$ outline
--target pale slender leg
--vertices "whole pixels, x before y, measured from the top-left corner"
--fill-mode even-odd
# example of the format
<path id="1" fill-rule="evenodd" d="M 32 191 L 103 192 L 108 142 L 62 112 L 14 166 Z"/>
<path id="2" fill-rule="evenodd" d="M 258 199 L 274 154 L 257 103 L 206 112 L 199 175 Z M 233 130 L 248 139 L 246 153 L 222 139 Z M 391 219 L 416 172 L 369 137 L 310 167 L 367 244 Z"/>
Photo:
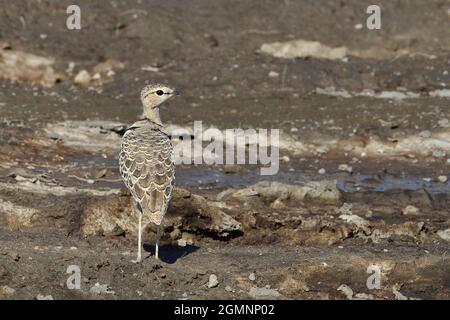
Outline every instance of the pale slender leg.
<path id="1" fill-rule="evenodd" d="M 157 232 L 155 248 L 155 257 L 158 261 L 159 259 L 159 249 L 160 233 L 160 229 L 161 225 L 158 225 L 157 228 Z"/>
<path id="2" fill-rule="evenodd" d="M 132 262 L 136 263 L 140 263 L 141 261 L 141 252 L 142 244 L 141 240 L 142 228 L 142 214 L 141 212 L 137 213 L 139 214 L 138 233 L 138 249 L 137 258 L 136 260 L 132 260 Z"/>

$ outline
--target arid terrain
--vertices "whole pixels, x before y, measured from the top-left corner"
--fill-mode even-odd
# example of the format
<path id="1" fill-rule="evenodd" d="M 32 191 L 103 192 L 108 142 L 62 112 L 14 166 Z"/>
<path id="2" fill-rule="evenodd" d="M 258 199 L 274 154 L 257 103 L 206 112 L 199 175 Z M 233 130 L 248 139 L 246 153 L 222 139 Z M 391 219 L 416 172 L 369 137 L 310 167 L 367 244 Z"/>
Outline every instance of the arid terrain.
<path id="1" fill-rule="evenodd" d="M 381 1 L 381 30 L 369 30 L 366 25 L 368 2 L 353 0 L 293 1 L 258 0 L 76 1 L 81 10 L 81 30 L 68 30 L 66 9 L 73 1 L 30 0 L 0 1 L 0 299 L 450 299 L 450 18 L 450 2 L 445 0 Z M 181 128 L 192 131 L 194 121 L 203 121 L 203 128 L 280 129 L 280 168 L 276 175 L 260 176 L 261 165 L 180 165 L 176 167 L 176 188 L 164 225 L 160 262 L 154 259 L 155 228 L 149 224 L 144 233 L 144 262 L 135 265 L 137 221 L 130 195 L 121 180 L 118 168 L 118 150 L 125 128 L 141 116 L 140 89 L 151 82 L 169 83 L 182 93 L 161 110 L 168 133 Z M 81 278 L 80 289 L 67 287 L 69 266 L 79 266 Z M 370 286 L 375 275 L 379 281 L 376 287 Z"/>

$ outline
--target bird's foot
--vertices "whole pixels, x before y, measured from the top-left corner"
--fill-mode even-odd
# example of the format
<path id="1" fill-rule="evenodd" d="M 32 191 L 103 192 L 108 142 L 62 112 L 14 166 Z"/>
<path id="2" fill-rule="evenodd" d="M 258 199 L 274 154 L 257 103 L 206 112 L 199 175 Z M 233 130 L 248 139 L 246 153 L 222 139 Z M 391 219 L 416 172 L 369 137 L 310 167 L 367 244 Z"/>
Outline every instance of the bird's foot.
<path id="1" fill-rule="evenodd" d="M 141 257 L 137 257 L 137 259 L 133 260 L 131 260 L 131 262 L 137 264 L 141 263 L 142 260 Z"/>

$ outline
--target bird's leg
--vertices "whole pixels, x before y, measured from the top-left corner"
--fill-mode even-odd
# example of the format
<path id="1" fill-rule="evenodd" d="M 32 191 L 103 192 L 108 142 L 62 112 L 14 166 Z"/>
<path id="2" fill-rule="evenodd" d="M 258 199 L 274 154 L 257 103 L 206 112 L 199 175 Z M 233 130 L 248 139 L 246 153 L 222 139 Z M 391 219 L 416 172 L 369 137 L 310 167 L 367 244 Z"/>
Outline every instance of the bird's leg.
<path id="1" fill-rule="evenodd" d="M 133 263 L 140 263 L 141 261 L 141 249 L 142 245 L 141 241 L 142 225 L 142 214 L 139 210 L 138 214 L 139 214 L 138 232 L 138 249 L 137 258 L 136 260 L 132 260 Z"/>
<path id="2" fill-rule="evenodd" d="M 159 249 L 160 233 L 160 229 L 161 225 L 157 225 L 157 232 L 155 248 L 155 256 L 156 260 L 159 260 Z"/>

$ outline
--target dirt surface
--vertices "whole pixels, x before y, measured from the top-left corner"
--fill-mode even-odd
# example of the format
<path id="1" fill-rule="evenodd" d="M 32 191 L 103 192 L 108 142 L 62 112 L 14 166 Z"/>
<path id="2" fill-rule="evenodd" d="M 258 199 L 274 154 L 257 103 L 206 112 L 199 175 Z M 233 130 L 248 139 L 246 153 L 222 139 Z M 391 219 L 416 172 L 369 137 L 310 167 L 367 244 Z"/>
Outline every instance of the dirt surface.
<path id="1" fill-rule="evenodd" d="M 450 3 L 446 1 L 379 1 L 382 11 L 382 30 L 368 30 L 365 26 L 367 3 L 360 1 L 192 1 L 78 1 L 82 13 L 81 30 L 68 30 L 65 26 L 69 1 L 0 1 L 0 299 L 196 299 L 449 299 L 450 178 Z M 140 90 L 148 82 L 170 83 L 183 93 L 162 110 L 162 120 L 171 126 L 192 129 L 193 121 L 202 120 L 204 128 L 280 128 L 280 168 L 276 175 L 260 176 L 260 165 L 181 165 L 176 167 L 176 190 L 164 227 L 160 261 L 153 259 L 155 231 L 152 225 L 144 230 L 145 258 L 141 264 L 132 264 L 136 249 L 136 222 L 131 199 L 120 178 L 116 159 L 122 131 L 141 115 Z M 298 39 L 319 42 L 325 46 L 347 48 L 346 58 L 319 59 L 313 56 L 288 60 L 260 52 L 262 45 Z M 67 288 L 68 266 L 78 266 L 82 275 L 80 290 Z M 374 270 L 380 270 L 380 287 L 371 289 L 366 285 Z M 82 69 L 90 75 L 88 81 L 80 81 Z"/>

